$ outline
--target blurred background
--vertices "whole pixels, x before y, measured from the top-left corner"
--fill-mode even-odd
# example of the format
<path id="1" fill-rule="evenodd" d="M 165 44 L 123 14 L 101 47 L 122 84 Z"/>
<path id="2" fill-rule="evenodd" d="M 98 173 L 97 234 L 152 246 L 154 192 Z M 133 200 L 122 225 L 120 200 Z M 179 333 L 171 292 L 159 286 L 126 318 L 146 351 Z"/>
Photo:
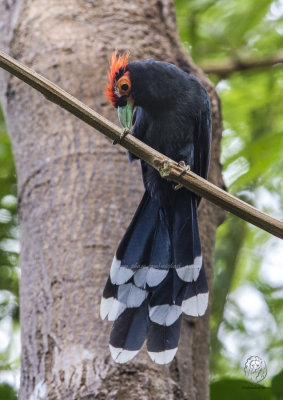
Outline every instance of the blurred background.
<path id="1" fill-rule="evenodd" d="M 223 122 L 222 157 L 224 179 L 230 193 L 237 196 L 272 216 L 282 219 L 283 201 L 283 0 L 252 0 L 175 0 L 179 32 L 184 47 L 198 65 L 205 70 L 216 87 L 222 102 Z M 211 368 L 212 398 L 219 399 L 227 392 L 232 400 L 240 385 L 233 389 L 233 382 L 245 382 L 244 366 L 249 356 L 259 356 L 266 362 L 267 376 L 260 384 L 271 389 L 259 391 L 241 390 L 242 399 L 283 399 L 283 242 L 228 213 L 227 220 L 218 229 L 216 248 L 211 326 L 211 345 L 210 358 Z M 20 336 L 19 331 L 19 254 L 16 176 L 11 147 L 2 113 L 0 113 L 0 400 L 16 399 L 16 391 L 19 385 Z"/>

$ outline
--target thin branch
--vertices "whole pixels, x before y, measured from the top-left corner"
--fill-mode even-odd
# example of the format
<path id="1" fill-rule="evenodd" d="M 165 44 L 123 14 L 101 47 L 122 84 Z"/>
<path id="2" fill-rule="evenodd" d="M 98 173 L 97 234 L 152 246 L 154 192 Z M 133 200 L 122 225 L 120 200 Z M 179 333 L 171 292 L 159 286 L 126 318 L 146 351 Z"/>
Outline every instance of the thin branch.
<path id="1" fill-rule="evenodd" d="M 209 73 L 218 75 L 221 78 L 225 78 L 231 74 L 238 71 L 243 71 L 253 69 L 262 69 L 273 66 L 277 64 L 283 64 L 283 52 L 279 52 L 275 54 L 266 58 L 260 59 L 249 58 L 243 59 L 229 59 L 221 61 L 221 63 L 215 63 L 210 64 L 209 62 L 205 62 L 200 63 L 200 68 L 202 68 L 205 73 L 209 74 Z"/>
<path id="2" fill-rule="evenodd" d="M 207 199 L 218 206 L 278 237 L 283 238 L 283 223 L 280 221 L 260 211 L 241 200 L 233 196 L 192 172 L 188 170 L 184 175 L 180 176 L 183 168 L 177 163 L 150 147 L 130 134 L 123 139 L 122 146 L 158 170 L 162 177 L 180 184 L 199 195 Z M 53 83 L 3 52 L 0 51 L 0 67 L 8 71 L 40 92 L 49 100 L 65 109 L 102 133 L 112 140 L 119 140 L 122 130 L 112 123 L 63 90 Z"/>

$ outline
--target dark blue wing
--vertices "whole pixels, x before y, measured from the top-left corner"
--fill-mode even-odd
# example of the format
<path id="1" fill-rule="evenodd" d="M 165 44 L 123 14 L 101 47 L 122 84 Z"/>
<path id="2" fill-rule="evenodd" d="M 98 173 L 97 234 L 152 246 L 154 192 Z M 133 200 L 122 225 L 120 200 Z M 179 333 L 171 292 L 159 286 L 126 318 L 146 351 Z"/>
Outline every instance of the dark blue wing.
<path id="1" fill-rule="evenodd" d="M 144 112 L 142 108 L 140 107 L 135 107 L 132 122 L 132 135 L 141 140 L 143 140 L 144 135 L 147 129 L 147 120 Z M 133 154 L 129 152 L 128 151 L 129 161 L 131 162 L 139 158 Z"/>
<path id="2" fill-rule="evenodd" d="M 211 136 L 211 112 L 210 101 L 207 93 L 203 90 L 202 96 L 203 108 L 199 110 L 198 127 L 198 131 L 194 138 L 194 172 L 206 179 L 207 179 L 210 158 Z"/>

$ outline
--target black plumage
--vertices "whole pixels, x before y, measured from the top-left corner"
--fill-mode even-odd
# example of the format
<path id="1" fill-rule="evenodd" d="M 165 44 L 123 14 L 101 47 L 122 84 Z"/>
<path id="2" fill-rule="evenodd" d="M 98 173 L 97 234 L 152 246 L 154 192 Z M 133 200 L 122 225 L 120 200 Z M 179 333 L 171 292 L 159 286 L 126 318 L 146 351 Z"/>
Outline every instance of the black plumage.
<path id="1" fill-rule="evenodd" d="M 161 178 L 159 172 L 141 160 L 142 173 L 145 189 L 145 193 L 132 221 L 121 242 L 114 258 L 110 273 L 110 277 L 105 288 L 101 305 L 101 315 L 115 321 L 110 335 L 110 347 L 113 358 L 118 362 L 126 362 L 136 355 L 146 338 L 148 352 L 153 361 L 162 364 L 170 362 L 176 354 L 180 332 L 181 312 L 196 316 L 204 314 L 208 301 L 208 291 L 202 259 L 197 217 L 197 209 L 200 199 L 197 195 L 183 188 L 174 192 L 173 183 Z M 196 78 L 171 64 L 152 60 L 130 62 L 124 70 L 130 74 L 131 90 L 128 96 L 135 105 L 132 134 L 150 146 L 176 161 L 183 161 L 196 173 L 206 179 L 208 171 L 211 136 L 211 127 L 210 102 L 206 91 Z M 137 158 L 130 154 L 130 160 Z"/>

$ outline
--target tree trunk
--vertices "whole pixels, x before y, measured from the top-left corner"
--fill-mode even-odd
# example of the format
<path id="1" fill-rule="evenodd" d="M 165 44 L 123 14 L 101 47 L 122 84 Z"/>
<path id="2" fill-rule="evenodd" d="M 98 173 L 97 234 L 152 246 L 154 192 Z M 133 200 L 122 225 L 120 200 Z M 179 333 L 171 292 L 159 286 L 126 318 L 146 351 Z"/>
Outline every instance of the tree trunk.
<path id="1" fill-rule="evenodd" d="M 41 95 L 13 76 L 1 71 L 0 79 L 1 97 L 17 168 L 21 238 L 21 315 L 22 351 L 20 399 L 76 400 L 81 399 L 203 399 L 209 399 L 209 311 L 204 318 L 184 318 L 178 355 L 170 366 L 160 367 L 152 363 L 144 350 L 129 364 L 121 365 L 113 363 L 108 348 L 108 337 L 111 324 L 99 319 L 99 303 L 116 247 L 130 221 L 143 193 L 139 163 L 129 164 L 124 149 L 113 145 L 103 136 L 55 105 L 45 100 Z M 211 97 L 213 114 L 213 136 L 210 181 L 222 187 L 220 162 L 221 116 L 218 98 L 212 85 L 183 50 L 177 35 L 174 6 L 172 0 L 28 0 L 2 0 L 0 6 L 0 42 L 2 48 L 116 123 L 118 118 L 105 99 L 103 92 L 107 77 L 108 59 L 114 49 L 131 50 L 131 60 L 150 58 L 172 62 L 196 75 L 206 87 Z M 210 287 L 211 283 L 215 233 L 217 225 L 223 220 L 223 211 L 203 200 L 199 211 L 200 225 L 205 265 Z"/>

